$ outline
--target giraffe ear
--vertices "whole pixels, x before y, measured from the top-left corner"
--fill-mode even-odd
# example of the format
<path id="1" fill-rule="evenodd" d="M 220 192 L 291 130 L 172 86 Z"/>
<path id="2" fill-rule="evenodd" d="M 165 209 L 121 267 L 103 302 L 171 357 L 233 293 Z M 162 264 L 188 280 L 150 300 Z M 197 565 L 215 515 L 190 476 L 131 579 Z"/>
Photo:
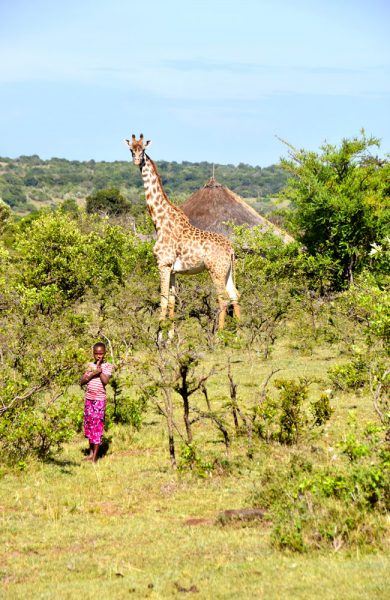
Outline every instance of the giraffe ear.
<path id="1" fill-rule="evenodd" d="M 125 144 L 127 144 L 130 148 L 132 145 L 132 144 L 130 140 L 126 139 L 123 140 Z"/>
<path id="2" fill-rule="evenodd" d="M 148 141 L 144 142 L 143 147 L 145 149 L 151 144 L 151 140 L 146 140 Z"/>

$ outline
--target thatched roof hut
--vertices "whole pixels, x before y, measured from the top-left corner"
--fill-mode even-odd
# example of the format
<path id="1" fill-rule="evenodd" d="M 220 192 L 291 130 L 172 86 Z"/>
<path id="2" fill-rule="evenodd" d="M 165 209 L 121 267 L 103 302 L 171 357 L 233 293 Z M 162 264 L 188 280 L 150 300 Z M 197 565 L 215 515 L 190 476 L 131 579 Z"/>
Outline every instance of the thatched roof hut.
<path id="1" fill-rule="evenodd" d="M 275 225 L 259 214 L 240 197 L 226 187 L 217 182 L 213 176 L 209 181 L 199 190 L 190 196 L 184 203 L 181 208 L 193 225 L 201 229 L 223 234 L 228 237 L 231 236 L 231 229 L 225 222 L 232 222 L 236 225 L 260 226 L 265 231 L 270 230 L 277 236 L 282 238 L 285 243 L 293 242 L 293 238 Z"/>

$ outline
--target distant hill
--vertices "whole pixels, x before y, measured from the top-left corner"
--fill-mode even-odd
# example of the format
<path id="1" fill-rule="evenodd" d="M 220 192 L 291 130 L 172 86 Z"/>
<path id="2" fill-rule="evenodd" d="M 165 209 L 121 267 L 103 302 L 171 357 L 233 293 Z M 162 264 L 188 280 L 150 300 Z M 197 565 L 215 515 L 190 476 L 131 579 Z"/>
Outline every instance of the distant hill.
<path id="1" fill-rule="evenodd" d="M 57 158 L 43 160 L 37 155 L 20 157 L 16 159 L 0 158 L 0 198 L 19 214 L 24 214 L 46 206 L 54 206 L 66 199 L 72 198 L 82 204 L 87 196 L 96 190 L 117 187 L 131 202 L 139 202 L 143 191 L 142 180 L 137 169 L 128 161 L 102 162 L 90 161 L 73 161 Z M 218 181 L 243 198 L 251 198 L 254 207 L 264 213 L 269 211 L 272 203 L 271 198 L 277 194 L 285 184 L 287 179 L 286 173 L 276 166 L 272 165 L 265 168 L 255 167 L 242 163 L 238 165 L 214 165 L 215 175 Z M 207 162 L 193 163 L 185 161 L 181 162 L 156 161 L 166 193 L 174 200 L 182 202 L 191 194 L 203 186 L 213 173 L 213 165 Z"/>

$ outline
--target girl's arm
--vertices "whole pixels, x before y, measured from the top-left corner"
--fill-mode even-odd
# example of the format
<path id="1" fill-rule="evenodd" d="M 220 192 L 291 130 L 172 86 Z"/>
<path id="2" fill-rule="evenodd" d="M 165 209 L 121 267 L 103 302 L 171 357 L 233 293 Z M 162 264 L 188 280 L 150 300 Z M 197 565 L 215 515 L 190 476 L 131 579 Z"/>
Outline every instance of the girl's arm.
<path id="1" fill-rule="evenodd" d="M 80 385 L 82 386 L 86 384 L 93 378 L 102 374 L 102 370 L 99 363 L 94 371 L 88 371 L 84 373 L 80 380 Z"/>
<path id="2" fill-rule="evenodd" d="M 106 386 L 109 380 L 110 376 L 105 374 L 102 371 L 100 374 L 100 378 L 104 386 Z"/>

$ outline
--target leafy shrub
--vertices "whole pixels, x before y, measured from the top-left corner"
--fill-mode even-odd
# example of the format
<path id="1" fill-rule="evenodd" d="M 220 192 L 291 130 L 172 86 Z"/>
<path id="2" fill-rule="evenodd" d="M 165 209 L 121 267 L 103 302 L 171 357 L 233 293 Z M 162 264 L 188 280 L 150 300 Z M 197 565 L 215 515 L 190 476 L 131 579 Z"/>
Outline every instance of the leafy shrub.
<path id="1" fill-rule="evenodd" d="M 334 410 L 330 405 L 330 391 L 323 392 L 318 399 L 313 400 L 310 404 L 311 420 L 305 406 L 308 395 L 308 382 L 302 378 L 297 381 L 291 380 L 276 380 L 274 386 L 280 390 L 279 398 L 275 399 L 266 394 L 261 398 L 259 403 L 252 410 L 252 429 L 260 438 L 268 443 L 275 441 L 288 445 L 295 445 L 307 430 L 308 426 L 321 427 L 330 419 Z"/>
<path id="2" fill-rule="evenodd" d="M 321 426 L 325 424 L 329 420 L 331 416 L 334 411 L 330 404 L 330 392 L 326 393 L 322 393 L 319 398 L 319 399 L 312 401 L 310 406 L 312 415 L 314 420 L 314 426 Z"/>
<path id="3" fill-rule="evenodd" d="M 369 262 L 369 252 L 373 243 L 378 242 L 389 232 L 389 222 L 388 183 L 390 163 L 370 156 L 371 147 L 379 147 L 379 140 L 365 135 L 363 130 L 361 136 L 351 139 L 343 139 L 339 147 L 328 144 L 323 145 L 320 153 L 298 150 L 289 145 L 289 159 L 283 159 L 281 165 L 293 176 L 288 180 L 284 195 L 296 208 L 290 215 L 290 222 L 298 238 L 305 246 L 310 254 L 314 256 L 322 255 L 331 260 L 335 268 L 332 285 L 338 290 L 352 283 L 355 277 Z"/>
<path id="4" fill-rule="evenodd" d="M 328 370 L 328 374 L 333 384 L 342 390 L 355 390 L 363 387 L 368 382 L 368 366 L 363 357 L 358 357 L 348 363 L 332 367 Z"/>
<path id="5" fill-rule="evenodd" d="M 129 424 L 137 430 L 140 430 L 147 404 L 147 397 L 144 393 L 135 398 L 131 397 L 128 390 L 129 380 L 124 379 L 115 373 L 110 382 L 114 395 L 113 402 L 108 403 L 106 412 L 107 422 L 112 422 L 118 424 Z"/>
<path id="6" fill-rule="evenodd" d="M 33 455 L 41 459 L 46 459 L 59 449 L 63 443 L 71 439 L 76 430 L 75 425 L 76 417 L 70 408 L 68 402 L 64 399 L 52 402 L 41 399 L 41 403 L 31 406 L 25 405 L 22 410 L 8 412 L 0 418 L 0 426 L 1 450 L 4 457 L 10 462 L 17 461 Z"/>
<path id="7" fill-rule="evenodd" d="M 285 549 L 303 553 L 307 548 L 304 540 L 303 531 L 303 525 L 302 520 L 299 514 L 299 511 L 296 510 L 291 512 L 288 519 L 280 519 L 274 527 L 272 531 L 271 538 L 273 545 L 279 549 Z"/>
<path id="8" fill-rule="evenodd" d="M 214 464 L 211 462 L 203 459 L 199 451 L 194 444 L 186 444 L 182 446 L 180 454 L 180 459 L 177 467 L 179 471 L 185 471 L 189 469 L 195 474 L 200 477 L 206 477 L 212 472 L 214 468 Z"/>
<path id="9" fill-rule="evenodd" d="M 3 201 L 12 208 L 17 208 L 21 207 L 25 208 L 27 202 L 27 198 L 21 186 L 17 185 L 6 185 L 0 189 L 1 196 Z"/>
<path id="10" fill-rule="evenodd" d="M 370 275 L 374 277 L 378 285 L 383 289 L 389 281 L 390 273 L 390 234 L 381 239 L 379 243 L 372 243 L 370 252 L 368 253 L 371 260 L 370 269 Z"/>
<path id="11" fill-rule="evenodd" d="M 7 204 L 0 198 L 0 235 L 2 234 L 11 218 L 11 210 Z"/>
<path id="12" fill-rule="evenodd" d="M 305 380 L 301 379 L 297 382 L 290 380 L 281 380 L 275 381 L 275 387 L 281 390 L 280 394 L 281 404 L 281 413 L 279 419 L 279 423 L 280 427 L 278 437 L 280 442 L 289 445 L 296 444 L 307 421 L 306 417 L 302 410 L 303 402 L 307 399 L 308 391 L 308 386 Z"/>
<path id="13" fill-rule="evenodd" d="M 128 202 L 117 188 L 111 188 L 107 189 L 99 190 L 87 197 L 86 202 L 86 209 L 87 213 L 101 213 L 109 215 L 119 215 L 128 212 L 131 207 L 130 203 Z"/>
<path id="14" fill-rule="evenodd" d="M 267 395 L 263 398 L 259 404 L 254 407 L 252 419 L 253 423 L 253 431 L 262 439 L 267 442 L 272 441 L 276 436 L 276 420 L 278 413 L 278 402 Z"/>
<path id="15" fill-rule="evenodd" d="M 383 544 L 385 537 L 386 529 L 384 516 L 390 508 L 390 483 L 389 454 L 385 451 L 371 451 L 369 461 L 361 464 L 357 461 L 348 469 L 338 466 L 328 467 L 314 466 L 305 459 L 297 460 L 295 454 L 288 465 L 279 465 L 266 471 L 260 479 L 258 488 L 251 494 L 250 501 L 253 506 L 265 508 L 272 522 L 271 541 L 276 548 L 298 552 L 303 552 L 313 549 L 329 548 L 336 551 L 343 547 L 359 546 L 368 550 Z"/>
<path id="16" fill-rule="evenodd" d="M 365 443 L 358 442 L 355 432 L 351 431 L 345 436 L 343 441 L 338 444 L 343 454 L 344 454 L 348 457 L 350 461 L 355 461 L 365 456 L 369 453 L 369 446 Z"/>
<path id="17" fill-rule="evenodd" d="M 234 242 L 235 251 L 237 256 L 237 285 L 245 301 L 245 310 L 243 316 L 248 348 L 259 349 L 266 359 L 270 354 L 272 347 L 282 330 L 282 325 L 289 316 L 294 297 L 300 285 L 300 276 L 296 268 L 297 258 L 299 254 L 299 246 L 294 243 L 284 244 L 282 240 L 270 232 L 264 233 L 259 227 L 251 228 L 241 226 L 234 228 L 235 237 Z"/>
<path id="18" fill-rule="evenodd" d="M 88 264 L 88 253 L 87 238 L 82 233 L 75 222 L 68 215 L 52 214 L 41 214 L 26 230 L 19 234 L 16 245 L 16 249 L 21 259 L 20 284 L 26 292 L 35 295 L 37 305 L 42 297 L 41 304 L 47 308 L 56 306 L 61 307 L 64 301 L 74 301 L 84 295 L 91 277 L 91 270 Z"/>

